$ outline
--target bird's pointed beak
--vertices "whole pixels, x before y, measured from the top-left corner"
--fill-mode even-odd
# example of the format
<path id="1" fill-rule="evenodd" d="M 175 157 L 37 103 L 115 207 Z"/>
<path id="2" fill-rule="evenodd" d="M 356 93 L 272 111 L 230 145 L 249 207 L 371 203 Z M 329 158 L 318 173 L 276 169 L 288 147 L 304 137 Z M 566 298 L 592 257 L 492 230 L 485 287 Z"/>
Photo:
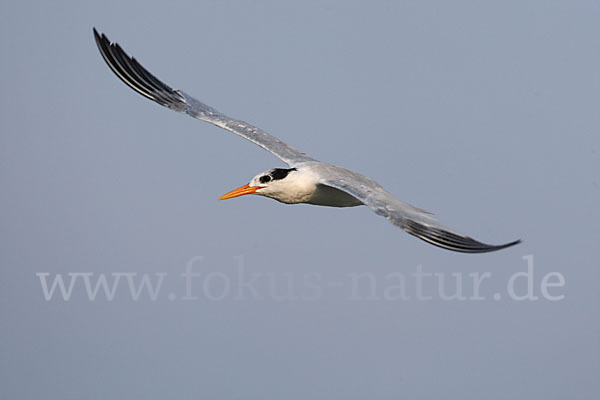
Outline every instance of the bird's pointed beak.
<path id="1" fill-rule="evenodd" d="M 243 186 L 242 186 L 227 193 L 220 197 L 218 200 L 223 200 L 241 196 L 254 193 L 258 190 L 262 188 L 261 186 L 256 186 L 252 187 L 247 184 Z"/>

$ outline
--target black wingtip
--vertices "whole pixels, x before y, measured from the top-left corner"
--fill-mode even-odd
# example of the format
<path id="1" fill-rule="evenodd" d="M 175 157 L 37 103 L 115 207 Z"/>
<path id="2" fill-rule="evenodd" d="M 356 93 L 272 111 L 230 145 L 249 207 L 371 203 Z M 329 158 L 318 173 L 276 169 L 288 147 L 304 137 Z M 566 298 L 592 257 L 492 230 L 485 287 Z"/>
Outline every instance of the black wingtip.
<path id="1" fill-rule="evenodd" d="M 99 52 L 108 66 L 118 78 L 138 93 L 166 107 L 182 112 L 185 108 L 185 100 L 180 94 L 158 79 L 143 67 L 135 58 L 131 57 L 116 43 L 112 43 L 104 33 L 100 34 L 93 26 L 93 33 Z"/>
<path id="2" fill-rule="evenodd" d="M 104 34 L 101 35 L 94 26 L 93 28 L 92 28 L 95 40 L 98 46 L 100 43 L 104 38 L 104 40 L 108 40 Z"/>
<path id="3" fill-rule="evenodd" d="M 429 243 L 442 248 L 453 251 L 467 253 L 483 253 L 501 250 L 521 243 L 520 239 L 507 243 L 499 245 L 492 245 L 480 242 L 470 237 L 461 235 L 436 227 L 427 225 L 414 221 L 407 221 L 403 229 L 407 232 Z"/>
<path id="4" fill-rule="evenodd" d="M 521 241 L 520 239 L 514 241 L 500 245 L 486 245 L 490 247 L 490 250 L 488 251 L 494 251 L 504 249 L 518 244 L 522 242 Z"/>
<path id="5" fill-rule="evenodd" d="M 523 241 L 520 239 L 518 239 L 514 241 L 506 244 L 504 245 L 505 249 L 506 247 L 510 247 L 514 245 L 520 244 Z"/>

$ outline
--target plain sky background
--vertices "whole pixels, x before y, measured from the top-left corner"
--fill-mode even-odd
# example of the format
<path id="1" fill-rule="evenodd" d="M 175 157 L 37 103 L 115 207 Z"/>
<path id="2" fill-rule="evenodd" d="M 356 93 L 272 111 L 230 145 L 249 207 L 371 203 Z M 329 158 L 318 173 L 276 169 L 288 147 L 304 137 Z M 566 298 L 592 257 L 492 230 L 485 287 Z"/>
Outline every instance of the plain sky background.
<path id="1" fill-rule="evenodd" d="M 0 398 L 104 399 L 108 398 L 333 399 L 462 398 L 592 399 L 600 394 L 599 258 L 600 220 L 600 5 L 593 1 L 414 2 L 96 1 L 4 1 L 0 7 L 0 129 Z M 193 95 L 229 115 L 254 124 L 320 160 L 345 166 L 375 179 L 402 200 L 434 212 L 441 222 L 485 242 L 500 243 L 522 237 L 522 245 L 486 255 L 463 255 L 436 248 L 406 234 L 364 207 L 348 209 L 286 205 L 255 196 L 220 202 L 215 199 L 265 169 L 284 166 L 278 159 L 248 142 L 208 124 L 171 112 L 134 93 L 116 78 L 101 59 L 91 35 L 93 25 L 119 43 L 162 80 Z M 492 273 L 482 286 L 483 301 L 417 301 L 414 281 L 407 280 L 408 301 L 352 299 L 349 286 L 326 286 L 357 272 L 372 272 L 380 295 L 390 273 L 399 272 L 410 278 L 419 265 L 426 272 L 451 274 Z M 234 299 L 211 301 L 202 294 L 202 277 L 194 280 L 195 301 L 182 301 L 185 264 L 196 255 L 205 258 L 193 268 L 201 274 L 223 273 L 236 285 L 236 256 L 242 256 L 245 274 L 271 274 L 284 292 L 288 275 L 302 288 L 303 276 L 321 273 L 321 293 L 316 300 Z M 37 272 L 65 275 L 69 272 L 167 274 L 156 302 L 143 295 L 133 302 L 124 281 L 113 301 L 88 299 L 80 280 L 69 301 L 44 298 Z M 538 301 L 514 301 L 507 296 L 507 280 L 527 268 L 526 255 L 534 256 L 534 288 Z M 540 281 L 549 271 L 562 273 L 566 285 L 550 292 L 565 295 L 562 301 L 541 298 Z"/>

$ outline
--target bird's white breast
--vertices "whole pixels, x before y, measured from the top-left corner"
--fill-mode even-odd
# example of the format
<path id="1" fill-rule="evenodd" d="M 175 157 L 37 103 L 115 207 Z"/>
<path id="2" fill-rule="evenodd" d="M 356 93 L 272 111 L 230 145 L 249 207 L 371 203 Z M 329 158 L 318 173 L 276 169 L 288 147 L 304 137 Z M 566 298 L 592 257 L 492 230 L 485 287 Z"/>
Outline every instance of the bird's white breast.
<path id="1" fill-rule="evenodd" d="M 326 206 L 337 207 L 350 207 L 362 205 L 363 203 L 351 195 L 341 190 L 325 185 L 319 184 L 311 197 L 307 202 L 309 204 Z"/>

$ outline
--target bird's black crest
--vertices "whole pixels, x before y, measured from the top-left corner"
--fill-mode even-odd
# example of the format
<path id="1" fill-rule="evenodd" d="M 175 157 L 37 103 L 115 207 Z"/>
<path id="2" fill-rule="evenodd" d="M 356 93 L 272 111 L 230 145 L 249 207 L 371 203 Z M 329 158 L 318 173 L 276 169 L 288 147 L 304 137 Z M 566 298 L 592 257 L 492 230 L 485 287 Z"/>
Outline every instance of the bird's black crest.
<path id="1" fill-rule="evenodd" d="M 280 180 L 284 178 L 292 171 L 296 171 L 296 168 L 287 169 L 283 169 L 278 168 L 271 170 L 270 174 L 273 180 Z"/>

